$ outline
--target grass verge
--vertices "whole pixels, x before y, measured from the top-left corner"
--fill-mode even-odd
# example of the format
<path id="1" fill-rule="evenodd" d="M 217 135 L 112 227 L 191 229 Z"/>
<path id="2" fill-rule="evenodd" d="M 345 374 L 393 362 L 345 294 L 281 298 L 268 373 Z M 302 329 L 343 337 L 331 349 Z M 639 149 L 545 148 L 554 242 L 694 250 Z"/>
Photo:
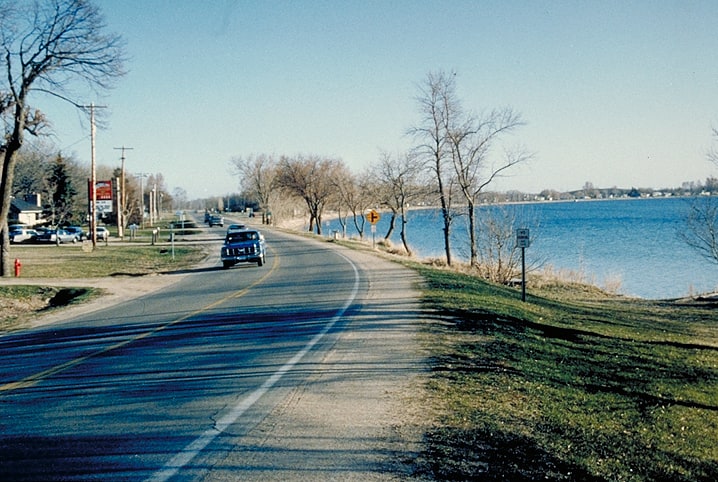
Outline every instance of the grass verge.
<path id="1" fill-rule="evenodd" d="M 635 300 L 612 296 L 590 286 L 558 284 L 546 285 L 522 304 L 518 290 L 486 283 L 474 277 L 413 264 L 425 280 L 425 302 L 438 317 L 429 332 L 433 355 L 430 391 L 441 420 L 426 435 L 427 450 L 422 457 L 419 473 L 440 480 L 556 480 L 699 481 L 718 480 L 718 335 L 715 303 L 684 303 Z"/>
<path id="2" fill-rule="evenodd" d="M 21 277 L 40 278 L 86 278 L 125 275 L 141 275 L 174 271 L 188 268 L 196 264 L 206 257 L 207 251 L 203 246 L 185 245 L 174 246 L 174 259 L 169 247 L 144 244 L 130 245 L 98 245 L 94 251 L 85 251 L 81 245 L 68 245 L 54 246 L 20 246 L 12 248 L 11 256 L 20 260 L 22 264 Z"/>

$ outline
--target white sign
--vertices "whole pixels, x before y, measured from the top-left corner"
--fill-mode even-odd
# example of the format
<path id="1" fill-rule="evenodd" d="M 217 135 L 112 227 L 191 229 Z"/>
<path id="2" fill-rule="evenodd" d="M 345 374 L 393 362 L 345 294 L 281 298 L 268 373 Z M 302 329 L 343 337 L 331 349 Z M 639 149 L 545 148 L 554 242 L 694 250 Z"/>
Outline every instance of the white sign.
<path id="1" fill-rule="evenodd" d="M 530 245 L 529 228 L 520 228 L 516 230 L 516 243 L 517 247 L 522 248 L 528 248 Z"/>
<path id="2" fill-rule="evenodd" d="M 97 203 L 96 208 L 98 213 L 108 213 L 113 212 L 113 202 L 110 200 L 97 200 Z"/>

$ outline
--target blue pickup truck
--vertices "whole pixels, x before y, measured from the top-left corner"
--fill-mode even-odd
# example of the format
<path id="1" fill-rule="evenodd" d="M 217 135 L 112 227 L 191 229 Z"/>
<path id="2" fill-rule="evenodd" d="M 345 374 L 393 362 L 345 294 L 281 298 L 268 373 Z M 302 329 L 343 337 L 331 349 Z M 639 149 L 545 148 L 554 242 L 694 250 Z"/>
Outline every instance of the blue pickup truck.
<path id="1" fill-rule="evenodd" d="M 242 229 L 240 230 L 230 230 L 226 235 L 224 243 L 221 249 L 221 258 L 224 269 L 229 268 L 237 263 L 246 262 L 251 263 L 256 262 L 258 266 L 262 266 L 265 261 L 265 246 L 264 237 L 259 230 L 251 229 Z"/>

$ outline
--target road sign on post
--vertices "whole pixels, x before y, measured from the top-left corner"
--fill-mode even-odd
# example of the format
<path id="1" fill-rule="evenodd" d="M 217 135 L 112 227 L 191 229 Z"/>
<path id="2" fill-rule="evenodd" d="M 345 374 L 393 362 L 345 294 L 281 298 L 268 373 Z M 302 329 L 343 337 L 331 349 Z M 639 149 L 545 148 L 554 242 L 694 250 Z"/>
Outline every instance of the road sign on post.
<path id="1" fill-rule="evenodd" d="M 372 209 L 369 213 L 366 214 L 366 219 L 373 225 L 374 225 L 379 221 L 380 217 L 379 213 L 375 210 Z"/>
<path id="2" fill-rule="evenodd" d="M 366 220 L 371 224 L 372 242 L 374 249 L 376 242 L 375 244 L 376 223 L 379 221 L 380 217 L 379 213 L 376 210 L 372 209 L 365 215 Z"/>
<path id="3" fill-rule="evenodd" d="M 525 248 L 529 248 L 530 244 L 529 228 L 520 228 L 516 230 L 516 246 L 521 248 L 522 266 L 522 280 L 521 284 L 522 288 L 522 301 L 526 302 L 526 278 L 525 255 Z"/>
<path id="4" fill-rule="evenodd" d="M 516 243 L 517 247 L 522 248 L 528 248 L 530 245 L 529 228 L 520 228 L 516 230 Z"/>

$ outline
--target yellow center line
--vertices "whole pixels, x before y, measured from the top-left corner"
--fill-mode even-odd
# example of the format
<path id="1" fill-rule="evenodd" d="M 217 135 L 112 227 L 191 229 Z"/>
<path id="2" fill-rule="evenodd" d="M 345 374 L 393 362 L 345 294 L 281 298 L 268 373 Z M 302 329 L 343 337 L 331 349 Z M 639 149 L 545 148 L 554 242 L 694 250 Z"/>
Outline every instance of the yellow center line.
<path id="1" fill-rule="evenodd" d="M 114 344 L 92 353 L 73 359 L 61 364 L 26 377 L 21 380 L 0 385 L 0 393 L 31 387 L 38 383 L 44 379 L 78 365 L 89 359 L 112 351 L 126 346 L 134 342 L 145 338 L 155 334 L 167 328 L 212 309 L 232 299 L 236 299 L 242 297 L 250 290 L 267 279 L 279 267 L 279 257 L 274 254 L 272 267 L 260 278 L 246 287 L 208 305 L 171 321 L 150 331 L 141 333 L 131 338 Z"/>

